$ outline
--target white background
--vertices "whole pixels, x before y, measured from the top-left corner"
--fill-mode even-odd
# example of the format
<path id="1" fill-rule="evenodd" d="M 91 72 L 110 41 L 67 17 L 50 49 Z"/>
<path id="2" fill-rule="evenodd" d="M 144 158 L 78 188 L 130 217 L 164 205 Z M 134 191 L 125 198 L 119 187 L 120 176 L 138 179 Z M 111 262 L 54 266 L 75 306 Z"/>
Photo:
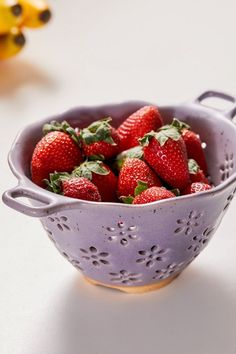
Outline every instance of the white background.
<path id="1" fill-rule="evenodd" d="M 161 104 L 176 103 L 193 98 L 206 89 L 212 88 L 236 94 L 235 0 L 162 1 L 156 0 L 98 0 L 56 1 L 51 1 L 54 11 L 54 18 L 50 25 L 39 31 L 27 31 L 28 45 L 22 54 L 15 59 L 0 64 L 0 127 L 1 160 L 0 184 L 2 191 L 15 185 L 16 181 L 10 172 L 6 160 L 7 153 L 18 130 L 29 123 L 79 104 L 94 104 L 131 99 L 149 100 Z M 235 219 L 236 201 L 234 201 L 209 246 L 189 268 L 173 283 L 160 291 L 139 295 L 128 295 L 85 284 L 78 272 L 59 255 L 47 238 L 38 220 L 19 214 L 1 204 L 0 265 L 0 354 L 185 354 L 236 354 L 236 256 Z"/>

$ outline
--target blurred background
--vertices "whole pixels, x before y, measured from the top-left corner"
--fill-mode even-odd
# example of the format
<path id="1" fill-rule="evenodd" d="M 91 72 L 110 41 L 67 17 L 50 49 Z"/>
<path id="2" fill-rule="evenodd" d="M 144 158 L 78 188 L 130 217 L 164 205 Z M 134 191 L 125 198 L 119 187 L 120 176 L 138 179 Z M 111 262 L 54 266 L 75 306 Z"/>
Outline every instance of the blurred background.
<path id="1" fill-rule="evenodd" d="M 0 136 L 1 192 L 17 184 L 7 165 L 7 153 L 16 134 L 26 124 L 78 105 L 91 105 L 135 99 L 141 99 L 160 105 L 177 103 L 193 99 L 205 90 L 214 89 L 236 94 L 235 0 L 215 1 L 211 0 L 187 1 L 133 0 L 67 1 L 50 0 L 53 17 L 48 25 L 37 31 L 26 30 L 27 45 L 19 55 L 7 61 L 0 61 Z M 140 296 L 120 294 L 81 283 L 80 278 L 75 270 L 61 258 L 49 243 L 38 221 L 19 214 L 1 204 L 1 240 L 0 273 L 1 284 L 0 299 L 0 354 L 137 354 L 158 352 L 168 354 L 200 354 L 236 354 L 235 334 L 236 320 L 236 298 L 234 214 L 236 210 L 236 202 L 234 201 L 209 247 L 180 278 L 163 290 Z"/>

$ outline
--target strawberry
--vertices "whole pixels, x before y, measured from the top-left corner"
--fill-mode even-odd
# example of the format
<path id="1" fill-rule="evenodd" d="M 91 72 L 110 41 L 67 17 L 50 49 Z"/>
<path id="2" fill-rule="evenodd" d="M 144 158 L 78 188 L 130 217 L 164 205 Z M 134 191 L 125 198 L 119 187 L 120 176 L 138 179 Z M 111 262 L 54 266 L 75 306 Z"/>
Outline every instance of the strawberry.
<path id="1" fill-rule="evenodd" d="M 183 190 L 182 194 L 187 195 L 185 194 L 190 194 L 206 191 L 212 188 L 209 184 L 207 184 L 200 182 L 195 182 L 197 183 L 193 183 L 189 185 Z"/>
<path id="2" fill-rule="evenodd" d="M 117 201 L 117 197 L 116 193 L 117 187 L 117 178 L 112 171 L 107 165 L 100 161 L 86 161 L 83 163 L 72 172 L 72 176 L 86 177 L 94 183 L 98 189 L 101 196 L 103 202 L 113 202 Z"/>
<path id="3" fill-rule="evenodd" d="M 121 169 L 126 158 L 135 158 L 142 159 L 143 157 L 143 150 L 142 146 L 138 145 L 139 146 L 136 146 L 127 150 L 123 151 L 118 155 L 116 157 L 112 167 L 117 171 L 119 172 Z"/>
<path id="4" fill-rule="evenodd" d="M 149 166 L 143 161 L 137 158 L 127 158 L 124 162 L 119 175 L 118 180 L 118 194 L 120 197 L 125 196 L 133 196 L 136 188 L 139 180 L 140 181 L 147 183 L 148 187 L 157 186 L 161 186 L 161 182 Z"/>
<path id="5" fill-rule="evenodd" d="M 139 138 L 141 138 L 147 133 L 152 130 L 156 130 L 163 125 L 163 121 L 161 116 L 156 106 L 145 106 L 140 109 L 128 117 L 119 127 L 117 131 L 120 137 L 120 147 L 121 147 L 120 151 L 126 150 L 133 147 L 139 145 Z"/>
<path id="6" fill-rule="evenodd" d="M 164 126 L 157 132 L 152 131 L 145 135 L 140 141 L 144 148 L 144 159 L 165 182 L 174 188 L 183 189 L 189 184 L 189 176 L 187 158 L 186 150 L 184 142 L 176 128 L 168 126 Z"/>
<path id="7" fill-rule="evenodd" d="M 92 182 L 85 178 L 81 177 L 73 177 L 73 178 L 66 180 L 62 182 L 62 189 L 64 196 L 80 199 L 92 201 L 101 201 L 101 197 L 99 193 L 98 189 Z"/>
<path id="8" fill-rule="evenodd" d="M 161 200 L 175 197 L 175 194 L 174 194 L 170 191 L 162 187 L 152 187 L 145 190 L 140 194 L 135 197 L 132 203 L 133 204 L 144 204 L 153 202 Z"/>
<path id="9" fill-rule="evenodd" d="M 76 136 L 73 129 L 65 122 L 63 122 L 64 126 L 64 131 L 60 131 L 59 128 L 54 131 L 49 128 L 50 125 L 48 124 L 44 126 L 43 130 L 46 134 L 37 144 L 34 150 L 31 161 L 31 171 L 32 181 L 38 185 L 44 188 L 45 184 L 43 180 L 48 178 L 50 173 L 57 171 L 66 171 L 71 172 L 82 160 L 82 154 L 80 150 Z"/>
<path id="10" fill-rule="evenodd" d="M 187 151 L 188 158 L 194 159 L 198 164 L 205 175 L 207 175 L 207 165 L 205 156 L 204 151 L 202 147 L 202 143 L 199 136 L 194 132 L 190 130 L 190 126 L 185 123 L 178 120 L 178 119 L 174 118 L 172 124 L 172 125 L 178 129 L 185 143 Z"/>
<path id="11" fill-rule="evenodd" d="M 194 159 L 189 159 L 188 162 L 188 166 L 190 177 L 190 179 L 192 183 L 197 182 L 201 182 L 206 184 L 210 184 L 209 181 L 202 171 L 197 163 Z"/>
<path id="12" fill-rule="evenodd" d="M 47 181 L 48 189 L 53 192 L 69 197 L 79 199 L 93 201 L 101 201 L 101 197 L 97 188 L 91 181 L 86 178 L 82 177 L 73 177 L 66 173 L 55 173 L 50 175 L 50 181 Z"/>
<path id="13" fill-rule="evenodd" d="M 79 133 L 79 136 L 82 141 L 82 147 L 84 154 L 88 157 L 92 156 L 98 157 L 102 159 L 109 159 L 117 154 L 119 151 L 120 138 L 115 128 L 114 128 L 108 123 L 111 121 L 111 117 L 94 122 L 86 128 L 82 129 Z"/>

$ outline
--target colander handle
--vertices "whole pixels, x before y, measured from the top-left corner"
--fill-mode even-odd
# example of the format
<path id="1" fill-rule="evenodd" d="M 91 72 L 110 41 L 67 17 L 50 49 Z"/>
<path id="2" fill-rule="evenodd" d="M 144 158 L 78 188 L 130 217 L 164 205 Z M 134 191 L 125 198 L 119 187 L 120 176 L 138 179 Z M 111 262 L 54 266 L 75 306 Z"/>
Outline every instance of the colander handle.
<path id="1" fill-rule="evenodd" d="M 201 104 L 202 101 L 207 98 L 212 97 L 219 98 L 227 101 L 232 103 L 233 105 L 231 109 L 230 110 L 226 110 L 223 112 L 226 117 L 232 120 L 236 113 L 236 96 L 229 95 L 229 94 L 218 91 L 210 90 L 203 93 L 194 100 L 194 103 Z"/>
<path id="2" fill-rule="evenodd" d="M 40 194 L 33 190 L 27 187 L 20 185 L 5 192 L 2 197 L 4 203 L 10 207 L 24 214 L 35 217 L 43 217 L 49 215 L 53 213 L 58 209 L 59 205 L 54 198 L 41 193 Z M 25 203 L 18 199 L 22 197 L 30 199 L 40 202 L 44 205 L 41 206 L 31 206 Z"/>

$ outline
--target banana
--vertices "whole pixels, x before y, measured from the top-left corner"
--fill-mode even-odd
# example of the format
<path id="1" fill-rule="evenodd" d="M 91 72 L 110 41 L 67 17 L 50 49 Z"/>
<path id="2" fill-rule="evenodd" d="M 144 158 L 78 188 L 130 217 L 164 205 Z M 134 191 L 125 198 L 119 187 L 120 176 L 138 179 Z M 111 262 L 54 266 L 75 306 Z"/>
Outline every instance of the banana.
<path id="1" fill-rule="evenodd" d="M 0 60 L 5 59 L 6 59 L 15 55 L 19 52 L 21 51 L 25 44 L 25 38 L 23 34 L 19 28 L 12 28 L 8 34 L 0 36 Z"/>
<path id="2" fill-rule="evenodd" d="M 8 33 L 12 27 L 15 27 L 19 25 L 22 20 L 22 7 L 17 0 L 0 0 L 0 35 Z"/>
<path id="3" fill-rule="evenodd" d="M 44 25 L 50 20 L 51 16 L 51 12 L 48 3 L 44 0 L 18 0 L 21 5 L 23 9 L 23 15 L 22 24 L 20 25 L 31 28 L 36 28 L 40 27 Z"/>

